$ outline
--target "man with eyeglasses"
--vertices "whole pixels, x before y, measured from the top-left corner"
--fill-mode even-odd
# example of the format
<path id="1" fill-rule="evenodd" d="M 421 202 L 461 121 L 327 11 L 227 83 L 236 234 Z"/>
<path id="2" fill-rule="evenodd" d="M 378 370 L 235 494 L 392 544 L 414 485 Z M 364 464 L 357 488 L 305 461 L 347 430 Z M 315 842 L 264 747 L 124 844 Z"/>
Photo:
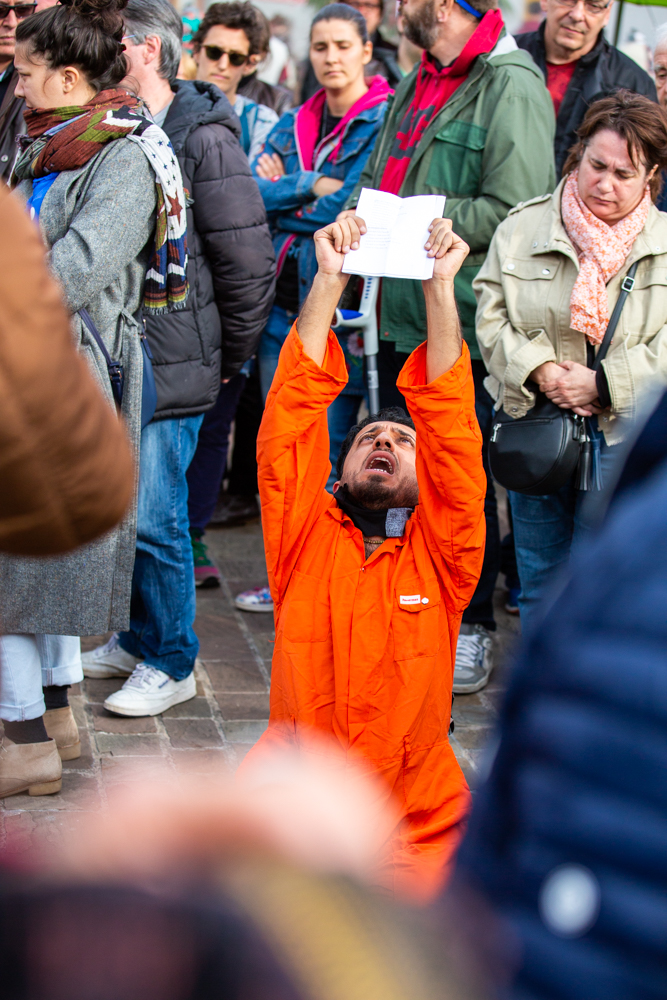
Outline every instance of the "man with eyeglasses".
<path id="1" fill-rule="evenodd" d="M 546 16 L 538 30 L 516 36 L 516 43 L 531 55 L 544 74 L 547 87 L 552 98 L 556 115 L 555 159 L 556 171 L 559 177 L 569 150 L 576 140 L 575 133 L 592 101 L 624 88 L 656 100 L 656 88 L 648 74 L 637 64 L 605 39 L 603 31 L 611 16 L 613 0 L 541 0 L 541 6 Z"/>

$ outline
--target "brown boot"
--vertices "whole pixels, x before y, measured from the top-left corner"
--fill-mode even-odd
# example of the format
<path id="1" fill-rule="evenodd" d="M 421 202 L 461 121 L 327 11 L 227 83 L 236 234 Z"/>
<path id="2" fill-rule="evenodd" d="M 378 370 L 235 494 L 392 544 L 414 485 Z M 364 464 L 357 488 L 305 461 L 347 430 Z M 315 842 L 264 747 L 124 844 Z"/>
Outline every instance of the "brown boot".
<path id="1" fill-rule="evenodd" d="M 61 760 L 68 761 L 81 757 L 81 745 L 77 726 L 70 705 L 62 708 L 47 710 L 44 715 L 44 724 L 48 735 L 55 740 Z"/>
<path id="2" fill-rule="evenodd" d="M 0 798 L 28 791 L 29 795 L 44 795 L 60 792 L 62 784 L 62 763 L 54 740 L 30 744 L 16 744 L 4 736 L 0 748 Z"/>

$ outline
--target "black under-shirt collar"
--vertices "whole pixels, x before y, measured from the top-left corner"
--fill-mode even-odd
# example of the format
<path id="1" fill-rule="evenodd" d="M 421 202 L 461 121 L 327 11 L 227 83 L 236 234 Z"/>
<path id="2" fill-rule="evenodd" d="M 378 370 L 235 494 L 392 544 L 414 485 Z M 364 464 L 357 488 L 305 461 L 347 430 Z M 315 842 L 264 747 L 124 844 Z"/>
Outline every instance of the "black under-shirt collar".
<path id="1" fill-rule="evenodd" d="M 351 499 L 347 486 L 343 484 L 334 495 L 338 505 L 350 518 L 354 524 L 362 533 L 363 537 L 403 537 L 406 523 L 415 508 L 384 508 L 377 510 L 371 510 L 357 504 Z"/>

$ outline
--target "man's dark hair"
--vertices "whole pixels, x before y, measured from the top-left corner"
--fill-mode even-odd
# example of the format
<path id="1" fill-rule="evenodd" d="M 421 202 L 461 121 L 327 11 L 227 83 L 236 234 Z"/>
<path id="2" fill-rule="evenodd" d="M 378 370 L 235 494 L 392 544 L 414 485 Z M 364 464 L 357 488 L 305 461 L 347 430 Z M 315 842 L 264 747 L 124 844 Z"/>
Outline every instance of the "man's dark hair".
<path id="1" fill-rule="evenodd" d="M 413 420 L 401 407 L 389 407 L 381 409 L 378 413 L 370 415 L 350 429 L 342 445 L 336 464 L 336 476 L 339 481 L 342 476 L 345 460 L 357 435 L 367 426 L 379 422 L 389 422 L 401 424 L 416 430 Z"/>
<path id="2" fill-rule="evenodd" d="M 238 0 L 226 3 L 222 2 L 212 4 L 207 10 L 197 30 L 192 39 L 192 44 L 195 51 L 199 51 L 204 44 L 207 33 L 213 26 L 220 25 L 232 29 L 239 29 L 244 31 L 249 41 L 249 55 L 265 54 L 269 51 L 270 29 L 268 21 L 262 12 L 250 2 Z"/>

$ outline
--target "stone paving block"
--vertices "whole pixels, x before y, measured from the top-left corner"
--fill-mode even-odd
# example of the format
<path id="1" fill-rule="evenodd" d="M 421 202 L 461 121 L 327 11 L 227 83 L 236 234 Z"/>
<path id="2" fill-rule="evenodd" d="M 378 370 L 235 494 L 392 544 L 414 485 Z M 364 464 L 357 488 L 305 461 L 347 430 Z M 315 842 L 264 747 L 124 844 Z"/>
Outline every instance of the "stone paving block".
<path id="1" fill-rule="evenodd" d="M 211 718 L 211 708 L 206 698 L 199 696 L 171 708 L 162 714 L 162 719 L 179 718 Z"/>
<path id="2" fill-rule="evenodd" d="M 237 742 L 230 745 L 234 752 L 236 760 L 236 767 L 240 766 L 243 760 L 254 744 L 250 743 Z"/>
<path id="3" fill-rule="evenodd" d="M 101 807 L 96 777 L 92 775 L 76 772 L 63 772 L 62 791 L 53 795 L 39 796 L 30 796 L 26 794 L 11 796 L 11 808 L 31 812 L 46 810 L 55 811 L 91 810 Z"/>
<path id="4" fill-rule="evenodd" d="M 164 724 L 173 747 L 182 749 L 191 748 L 204 748 L 222 746 L 223 742 L 213 720 L 201 718 L 191 719 L 182 719 L 164 718 Z"/>
<path id="5" fill-rule="evenodd" d="M 455 735 L 459 744 L 463 749 L 470 750 L 483 750 L 488 744 L 494 733 L 493 727 L 489 726 L 460 726 L 455 729 Z"/>
<path id="6" fill-rule="evenodd" d="M 79 726 L 79 735 L 81 743 L 81 756 L 73 760 L 62 762 L 63 772 L 74 771 L 90 771 L 94 766 L 94 759 L 92 749 L 90 736 L 87 730 Z"/>
<path id="7" fill-rule="evenodd" d="M 101 775 L 103 783 L 107 788 L 112 788 L 117 785 L 139 781 L 148 784 L 153 781 L 168 778 L 172 775 L 167 758 L 163 757 L 132 756 L 122 757 L 101 757 L 100 762 Z"/>
<path id="8" fill-rule="evenodd" d="M 112 734 L 132 734 L 157 733 L 157 724 L 154 717 L 145 717 L 135 718 L 116 715 L 107 711 L 101 704 L 93 704 L 91 707 L 94 727 L 97 732 Z"/>
<path id="9" fill-rule="evenodd" d="M 178 771 L 185 774 L 212 775 L 228 775 L 231 768 L 229 757 L 225 749 L 175 749 L 172 753 L 172 760 Z"/>
<path id="10" fill-rule="evenodd" d="M 266 692 L 266 685 L 255 662 L 251 661 L 233 666 L 228 664 L 205 661 L 206 668 L 214 691 L 225 694 L 229 692 Z"/>
<path id="11" fill-rule="evenodd" d="M 266 720 L 269 715 L 269 692 L 257 693 L 233 693 L 235 694 L 217 692 L 216 697 L 223 719 L 228 720 Z"/>
<path id="12" fill-rule="evenodd" d="M 115 756 L 158 756 L 162 754 L 161 740 L 157 735 L 143 734 L 116 734 L 96 733 L 95 742 L 100 753 L 110 753 Z"/>
<path id="13" fill-rule="evenodd" d="M 226 738 L 230 743 L 245 743 L 254 744 L 268 727 L 268 719 L 260 721 L 258 720 L 236 720 L 224 722 L 222 727 Z"/>
<path id="14" fill-rule="evenodd" d="M 103 703 L 110 694 L 120 689 L 127 678 L 112 678 L 110 679 L 85 679 L 83 686 L 85 696 L 90 703 Z"/>
<path id="15" fill-rule="evenodd" d="M 493 712 L 488 706 L 480 702 L 479 695 L 457 695 L 454 700 L 453 710 L 452 714 L 456 725 L 475 725 L 488 724 L 493 717 Z"/>
<path id="16" fill-rule="evenodd" d="M 19 855 L 37 848 L 42 859 L 52 850 L 58 849 L 72 832 L 90 822 L 94 814 L 92 811 L 24 811 L 2 815 L 6 833 L 6 845 Z"/>

